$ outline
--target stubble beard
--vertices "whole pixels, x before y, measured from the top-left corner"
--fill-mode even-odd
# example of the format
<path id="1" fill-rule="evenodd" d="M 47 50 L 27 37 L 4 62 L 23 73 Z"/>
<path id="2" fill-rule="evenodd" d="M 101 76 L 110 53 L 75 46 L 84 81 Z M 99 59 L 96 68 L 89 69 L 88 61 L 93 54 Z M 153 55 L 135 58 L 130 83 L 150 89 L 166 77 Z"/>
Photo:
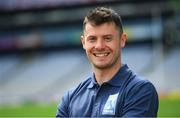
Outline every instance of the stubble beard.
<path id="1" fill-rule="evenodd" d="M 106 64 L 101 65 L 97 64 L 95 62 L 94 63 L 92 59 L 91 61 L 91 59 L 88 55 L 88 58 L 93 67 L 94 68 L 102 70 L 104 70 L 112 68 L 117 64 L 118 64 L 118 60 L 120 64 L 121 59 L 120 61 L 120 54 L 117 54 L 115 58 L 114 58 L 109 62 Z"/>

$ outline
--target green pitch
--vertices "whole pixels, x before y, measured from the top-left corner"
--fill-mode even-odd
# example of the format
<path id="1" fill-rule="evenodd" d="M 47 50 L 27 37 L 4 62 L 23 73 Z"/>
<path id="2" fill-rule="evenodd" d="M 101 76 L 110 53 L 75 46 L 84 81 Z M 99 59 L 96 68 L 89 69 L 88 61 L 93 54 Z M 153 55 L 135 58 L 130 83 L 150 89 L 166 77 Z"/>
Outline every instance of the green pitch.
<path id="1" fill-rule="evenodd" d="M 25 105 L 15 106 L 0 106 L 0 117 L 6 117 L 4 116 L 11 117 L 13 116 L 14 117 L 55 117 L 56 112 L 57 108 L 55 104 L 50 105 L 46 105 L 30 104 L 23 104 Z"/>
<path id="2" fill-rule="evenodd" d="M 171 99 L 160 99 L 158 115 L 160 117 L 180 117 L 180 99 L 173 99 L 175 100 Z"/>
<path id="3" fill-rule="evenodd" d="M 29 104 L 23 104 L 25 105 L 15 106 L 0 106 L 0 117 L 6 117 L 4 116 L 11 117 L 44 117 L 55 117 L 56 112 L 57 108 L 57 106 L 56 104 L 48 105 Z M 172 99 L 162 99 L 160 100 L 158 116 L 161 117 L 166 117 L 164 116 L 171 117 L 180 117 L 180 99 L 170 100 Z"/>

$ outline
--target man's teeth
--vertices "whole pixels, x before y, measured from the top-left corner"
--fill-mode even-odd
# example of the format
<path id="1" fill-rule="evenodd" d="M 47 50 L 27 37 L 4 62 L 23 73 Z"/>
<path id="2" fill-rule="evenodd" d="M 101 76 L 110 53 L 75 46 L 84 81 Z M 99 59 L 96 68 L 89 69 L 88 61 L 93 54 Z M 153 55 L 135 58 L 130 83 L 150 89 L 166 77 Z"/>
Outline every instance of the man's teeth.
<path id="1" fill-rule="evenodd" d="M 95 56 L 100 57 L 107 56 L 109 54 L 107 53 L 98 53 L 100 54 L 95 54 Z"/>

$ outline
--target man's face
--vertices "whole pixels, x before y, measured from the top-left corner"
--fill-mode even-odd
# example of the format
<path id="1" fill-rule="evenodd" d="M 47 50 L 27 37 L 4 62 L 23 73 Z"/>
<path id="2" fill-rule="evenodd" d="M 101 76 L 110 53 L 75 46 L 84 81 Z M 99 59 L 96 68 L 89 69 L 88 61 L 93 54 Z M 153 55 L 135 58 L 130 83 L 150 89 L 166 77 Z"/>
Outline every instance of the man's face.
<path id="1" fill-rule="evenodd" d="M 94 26 L 89 23 L 87 23 L 84 30 L 84 36 L 81 37 L 81 42 L 82 40 L 83 47 L 86 51 L 87 56 L 89 60 L 93 65 L 95 68 L 104 69 L 110 68 L 114 66 L 114 65 L 121 64 L 121 48 L 124 47 L 126 39 L 126 36 L 124 36 L 125 34 L 120 35 L 119 31 L 116 27 L 114 23 L 105 23 L 101 25 L 97 26 Z"/>

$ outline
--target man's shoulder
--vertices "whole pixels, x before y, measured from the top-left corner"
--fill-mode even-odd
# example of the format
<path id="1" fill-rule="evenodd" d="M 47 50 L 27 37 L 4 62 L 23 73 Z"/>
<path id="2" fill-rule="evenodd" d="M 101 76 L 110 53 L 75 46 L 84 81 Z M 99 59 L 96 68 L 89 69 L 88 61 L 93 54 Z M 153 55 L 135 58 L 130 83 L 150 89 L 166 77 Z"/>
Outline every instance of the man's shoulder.
<path id="1" fill-rule="evenodd" d="M 72 96 L 81 90 L 87 89 L 87 88 L 91 82 L 92 78 L 91 77 L 87 77 L 84 81 L 80 82 L 77 86 L 74 87 L 69 90 L 68 91 L 69 96 Z"/>
<path id="2" fill-rule="evenodd" d="M 130 83 L 129 84 L 133 86 L 136 85 L 141 85 L 148 84 L 152 84 L 150 81 L 143 77 L 136 74 L 132 79 Z"/>
<path id="3" fill-rule="evenodd" d="M 137 75 L 136 74 L 128 84 L 127 89 L 127 91 L 134 91 L 132 92 L 139 91 L 150 91 L 155 92 L 156 91 L 155 87 L 152 82 L 147 79 L 144 77 Z"/>

